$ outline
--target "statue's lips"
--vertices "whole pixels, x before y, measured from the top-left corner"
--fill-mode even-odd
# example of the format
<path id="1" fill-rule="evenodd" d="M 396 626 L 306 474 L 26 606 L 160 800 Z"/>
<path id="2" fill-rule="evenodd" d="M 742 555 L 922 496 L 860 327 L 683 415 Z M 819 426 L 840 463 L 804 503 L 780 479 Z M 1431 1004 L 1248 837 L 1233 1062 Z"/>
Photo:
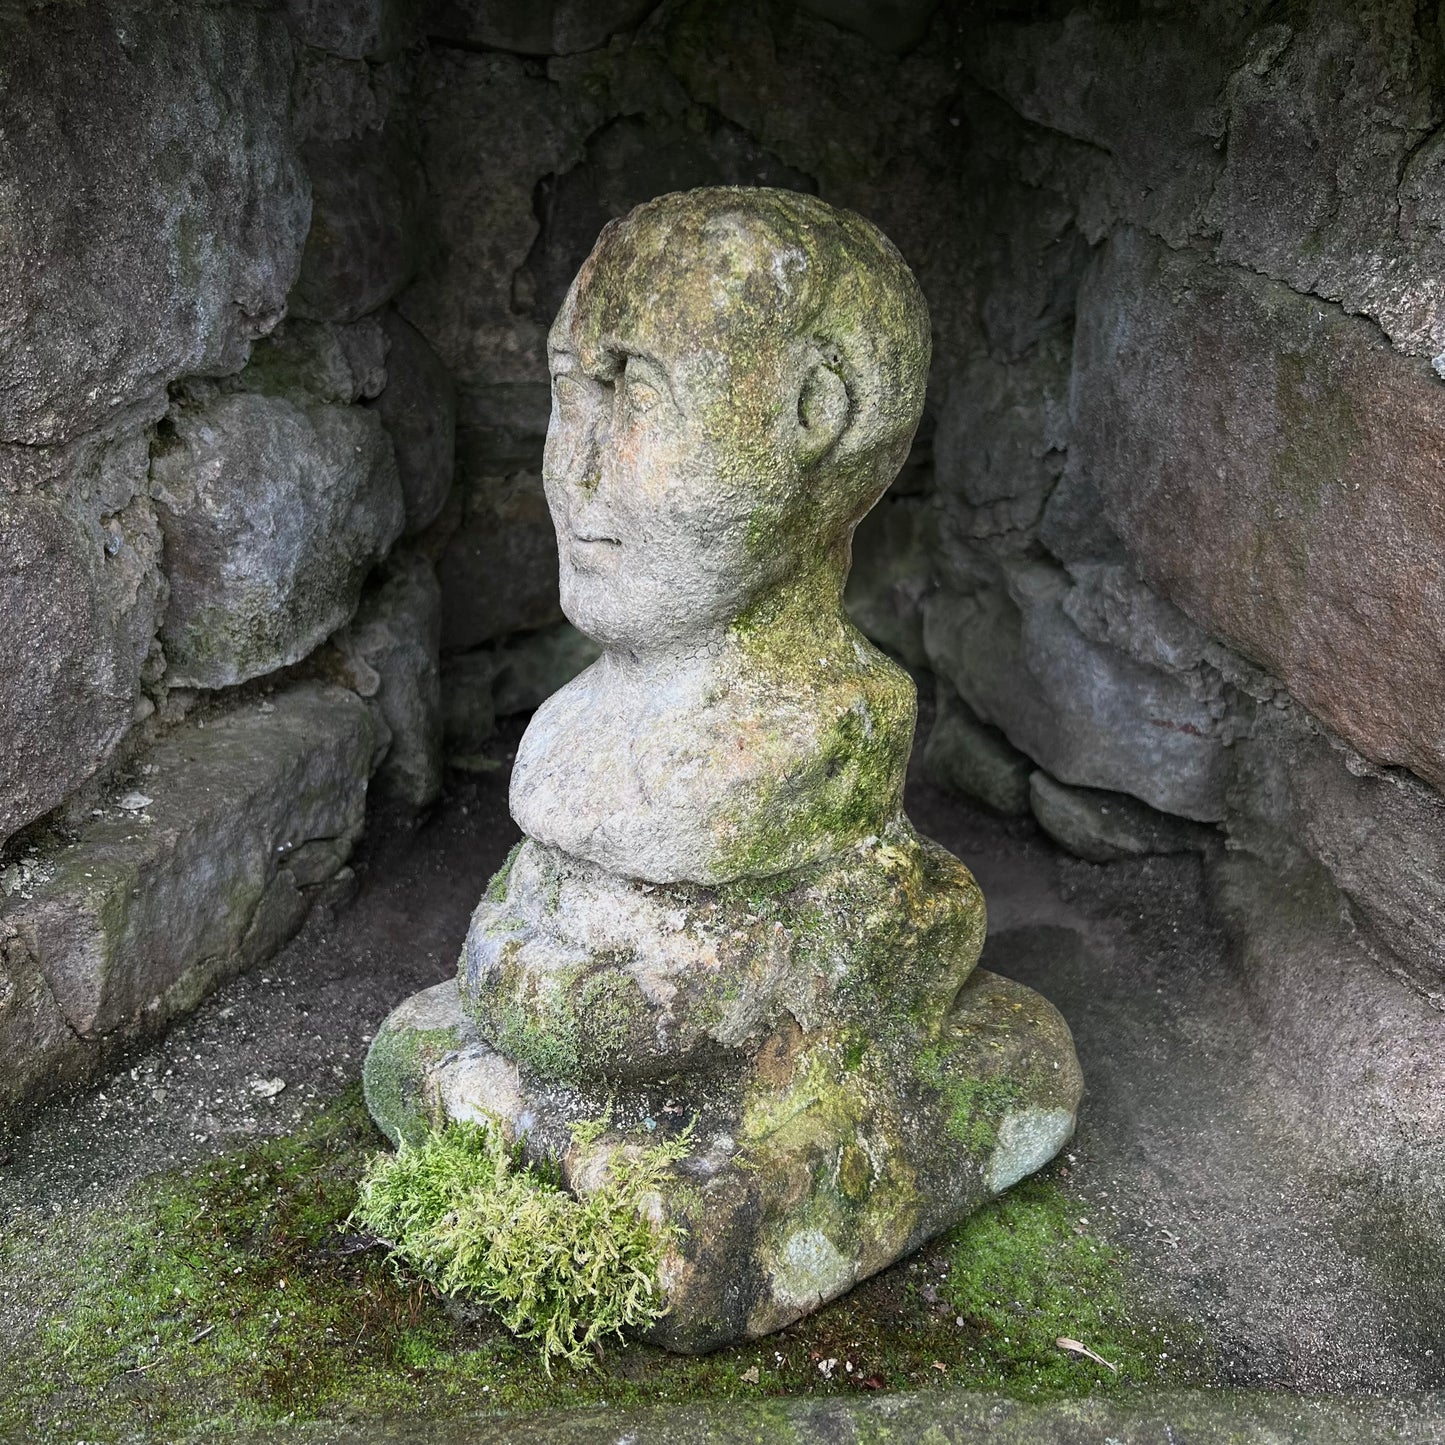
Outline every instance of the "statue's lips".
<path id="1" fill-rule="evenodd" d="M 620 539 L 603 535 L 573 533 L 570 538 L 568 550 L 572 565 L 582 571 L 610 570 L 611 560 L 620 554 L 622 545 Z"/>

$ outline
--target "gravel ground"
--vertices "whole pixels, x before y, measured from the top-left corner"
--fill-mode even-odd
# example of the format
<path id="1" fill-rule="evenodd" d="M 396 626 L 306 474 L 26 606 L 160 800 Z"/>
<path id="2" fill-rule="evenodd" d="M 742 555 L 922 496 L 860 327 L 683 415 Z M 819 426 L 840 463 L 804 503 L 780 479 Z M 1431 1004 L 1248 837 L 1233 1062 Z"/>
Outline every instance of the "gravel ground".
<path id="1" fill-rule="evenodd" d="M 1162 1296 L 1208 1327 L 1223 1382 L 1316 1392 L 1441 1388 L 1445 1346 L 1420 1325 L 1361 1247 L 1359 1167 L 1318 1131 L 1300 1127 L 1312 1110 L 1307 1087 L 1286 1086 L 1251 1015 L 1230 942 L 1208 907 L 1198 859 L 1183 857 L 1095 867 L 1064 857 L 1028 823 L 988 818 L 915 779 L 909 805 L 916 824 L 973 865 L 991 906 L 986 965 L 1038 987 L 1061 1008 L 1074 1030 L 1088 1083 L 1081 1126 L 1067 1158 L 1071 1181 L 1097 1206 L 1096 1224 L 1122 1238 Z M 250 1137 L 285 1131 L 357 1078 L 370 1035 L 395 1002 L 453 972 L 472 907 L 517 835 L 504 806 L 513 734 L 498 742 L 495 772 L 453 779 L 445 797 L 419 825 L 378 817 L 355 863 L 361 884 L 355 901 L 337 916 L 319 914 L 270 965 L 223 988 L 157 1045 L 88 1093 L 48 1108 L 0 1157 L 0 1224 L 100 1210 L 126 1184 L 158 1170 L 190 1165 Z M 0 1339 L 28 1325 L 27 1301 L 0 1296 Z"/>

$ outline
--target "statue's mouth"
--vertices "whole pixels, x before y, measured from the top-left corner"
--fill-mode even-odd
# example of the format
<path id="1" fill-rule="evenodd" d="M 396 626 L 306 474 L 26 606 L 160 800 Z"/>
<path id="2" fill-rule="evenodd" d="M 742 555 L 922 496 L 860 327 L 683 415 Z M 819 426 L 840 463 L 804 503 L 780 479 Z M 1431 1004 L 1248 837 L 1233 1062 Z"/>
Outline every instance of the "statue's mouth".
<path id="1" fill-rule="evenodd" d="M 611 536 L 573 533 L 574 542 L 585 544 L 618 547 L 622 545 L 620 539 Z"/>

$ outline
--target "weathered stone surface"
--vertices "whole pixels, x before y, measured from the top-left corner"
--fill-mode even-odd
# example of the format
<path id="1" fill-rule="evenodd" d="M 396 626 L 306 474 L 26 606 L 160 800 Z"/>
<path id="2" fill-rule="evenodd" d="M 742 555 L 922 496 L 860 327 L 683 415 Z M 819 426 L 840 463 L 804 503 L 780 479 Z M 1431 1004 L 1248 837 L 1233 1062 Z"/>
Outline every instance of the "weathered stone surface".
<path id="1" fill-rule="evenodd" d="M 937 0 L 884 0 L 884 4 L 871 0 L 801 0 L 800 6 L 844 29 L 855 31 L 884 51 L 902 53 L 920 42 L 927 31 L 932 14 L 938 8 Z"/>
<path id="2" fill-rule="evenodd" d="M 418 31 L 419 0 L 284 0 L 287 20 L 294 37 L 302 44 L 319 48 L 352 60 L 389 58 L 404 48 Z"/>
<path id="3" fill-rule="evenodd" d="M 308 684 L 209 718 L 196 717 L 147 753 L 129 791 L 148 799 L 142 808 L 111 805 L 86 825 L 76 842 L 34 862 L 34 875 L 0 903 L 0 951 L 21 1012 L 21 1052 L 8 1055 L 0 1086 L 7 1104 L 22 1098 L 59 1068 L 64 1073 L 84 1067 L 76 1050 L 153 1030 L 192 1006 L 215 982 L 263 957 L 301 923 L 312 891 L 342 865 L 363 824 L 367 780 L 384 741 L 363 702 L 340 688 Z M 65 1022 L 63 1037 L 52 1025 L 47 994 Z"/>
<path id="4" fill-rule="evenodd" d="M 928 501 L 914 496 L 886 499 L 864 519 L 854 537 L 853 564 L 844 600 L 849 617 L 864 633 L 912 667 L 927 666 L 922 631 L 922 601 L 930 580 L 928 544 L 933 518 Z"/>
<path id="5" fill-rule="evenodd" d="M 419 104 L 426 173 L 439 179 L 428 208 L 438 243 L 418 278 L 399 303 L 402 312 L 436 350 L 459 385 L 459 416 L 469 422 L 469 396 L 476 387 L 546 381 L 544 324 L 513 309 L 513 277 L 526 260 L 539 227 L 533 204 L 537 178 L 566 170 L 580 158 L 586 126 L 575 97 L 560 92 L 520 57 L 498 53 L 470 54 L 448 49 L 435 57 Z"/>
<path id="6" fill-rule="evenodd" d="M 1068 851 L 1089 862 L 1105 863 L 1127 858 L 1205 850 L 1214 836 L 1206 829 L 1162 813 L 1126 795 L 1064 785 L 1037 770 L 1028 779 L 1029 804 L 1036 820 L 1047 834 Z"/>
<path id="7" fill-rule="evenodd" d="M 1440 273 L 1441 229 L 1445 222 L 1445 178 L 1440 171 L 1438 89 L 1443 77 L 1438 43 L 1407 0 L 1387 0 L 1369 5 L 1319 5 L 1256 31 L 1223 93 L 1228 138 L 1223 167 L 1203 221 L 1218 236 L 1217 256 L 1374 318 L 1400 350 L 1428 359 L 1445 352 L 1445 281 Z"/>
<path id="8" fill-rule="evenodd" d="M 180 374 L 233 372 L 245 364 L 250 342 L 278 321 L 298 264 L 309 215 L 308 186 L 289 127 L 290 46 L 280 19 L 250 6 L 174 7 L 106 4 L 29 8 L 8 17 L 0 75 L 0 210 L 7 239 L 0 256 L 0 438 L 33 444 L 67 439 L 102 423 L 116 410 L 159 393 Z"/>
<path id="9" fill-rule="evenodd" d="M 441 512 L 452 486 L 456 448 L 456 402 L 454 385 L 444 365 L 417 331 L 394 312 L 387 312 L 381 321 L 389 344 L 386 361 L 386 385 L 375 406 L 391 438 L 396 454 L 398 474 L 406 506 L 406 531 L 413 534 L 426 528 Z"/>
<path id="10" fill-rule="evenodd" d="M 404 513 L 391 445 L 377 416 L 364 408 L 321 404 L 301 405 L 281 397 L 241 392 L 215 395 L 175 406 L 168 420 L 169 434 L 158 444 L 151 473 L 165 541 L 165 566 L 171 594 L 162 634 L 172 684 L 220 688 L 267 673 L 303 657 L 352 616 L 366 574 L 400 533 Z"/>
<path id="11" fill-rule="evenodd" d="M 504 476 L 467 473 L 460 482 L 461 518 L 436 568 L 443 592 L 443 651 L 465 651 L 512 633 L 547 626 L 562 620 L 556 573 L 556 541 L 540 477 L 534 472 L 519 472 Z"/>
<path id="12" fill-rule="evenodd" d="M 345 325 L 291 318 L 284 322 L 254 348 L 250 362 L 235 384 L 246 390 L 298 400 L 310 399 L 344 404 L 377 397 L 389 380 L 388 335 L 378 320 L 368 319 Z"/>
<path id="13" fill-rule="evenodd" d="M 873 1040 L 850 1066 L 844 1037 L 781 1035 L 767 1049 L 771 1065 L 741 1093 L 715 1086 L 699 1097 L 694 1155 L 675 1167 L 658 1200 L 660 1216 L 688 1230 L 664 1260 L 661 1274 L 671 1307 L 645 1336 L 672 1349 L 700 1353 L 728 1340 L 770 1333 L 843 1292 L 1044 1164 L 1069 1138 L 1082 1085 L 1065 1022 L 1037 993 L 980 969 L 957 995 L 939 1043 L 910 1057 Z M 613 1157 L 656 1140 L 655 1130 L 676 1127 L 666 1107 L 678 1092 L 675 1078 L 651 1086 L 550 1082 L 490 1047 L 460 1005 L 455 983 L 444 983 L 413 997 L 387 1017 L 367 1057 L 364 1082 L 373 1116 L 393 1140 L 417 1137 L 434 1117 L 495 1120 L 537 1157 L 560 1157 L 564 1183 L 584 1194 L 601 1182 Z M 610 1109 L 611 1128 L 586 1148 L 569 1147 L 568 1121 L 600 1117 Z"/>
<path id="14" fill-rule="evenodd" d="M 1143 575 L 1197 622 L 1279 676 L 1298 699 L 1371 760 L 1408 767 L 1437 786 L 1445 781 L 1445 701 L 1439 686 L 1445 675 L 1445 575 L 1436 563 L 1445 541 L 1445 506 L 1433 460 L 1445 429 L 1445 391 L 1424 365 L 1393 353 L 1372 326 L 1268 280 L 1165 249 L 1135 231 L 1112 240 L 1086 284 L 1078 334 L 1074 449 Z"/>
<path id="15" fill-rule="evenodd" d="M 1373 768 L 1350 749 L 1319 736 L 1304 734 L 1275 746 L 1280 758 L 1276 788 L 1284 803 L 1286 833 L 1319 861 L 1348 900 L 1358 930 L 1385 966 L 1401 974 L 1439 1004 L 1445 1004 L 1445 961 L 1440 944 L 1445 935 L 1445 799 L 1403 771 Z M 1268 793 L 1262 778 L 1248 802 L 1257 809 Z"/>
<path id="16" fill-rule="evenodd" d="M 611 35 L 634 26 L 655 6 L 657 0 L 501 0 L 430 0 L 426 14 L 427 34 L 451 41 L 462 41 L 530 55 L 562 55 L 594 49 L 606 44 Z"/>
<path id="17" fill-rule="evenodd" d="M 378 586 L 365 597 L 350 628 L 349 648 L 377 673 L 380 683 L 374 698 L 391 736 L 391 745 L 376 775 L 376 791 L 418 809 L 432 803 L 439 794 L 443 779 L 442 734 L 443 723 L 439 659 L 441 596 L 433 568 L 423 557 L 409 556 L 390 562 Z"/>
<path id="18" fill-rule="evenodd" d="M 1222 818 L 1229 761 L 1217 697 L 1201 691 L 1196 676 L 1133 658 L 1110 641 L 1085 636 L 1069 613 L 1076 590 L 1061 570 L 1035 562 L 1013 561 L 980 574 L 973 592 L 937 591 L 924 602 L 925 641 L 931 660 L 980 720 L 1001 729 L 1011 743 L 1059 779 L 1075 785 L 1129 793 L 1162 811 L 1208 822 Z M 1077 608 L 1082 618 L 1099 614 Z"/>
<path id="19" fill-rule="evenodd" d="M 928 775 L 941 785 L 1007 816 L 1022 816 L 1029 812 L 1029 778 L 1034 766 L 1031 760 L 1012 746 L 998 729 L 981 723 L 948 683 L 940 678 L 937 684 L 937 709 L 923 758 Z"/>
<path id="20" fill-rule="evenodd" d="M 81 517 L 55 500 L 37 495 L 0 496 L 0 613 L 6 627 L 6 663 L 0 670 L 0 839 L 55 806 L 105 761 L 130 725 L 139 691 L 140 674 L 156 626 L 160 593 L 155 564 L 159 549 L 154 517 L 144 498 L 132 500 L 103 519 Z"/>
<path id="21" fill-rule="evenodd" d="M 1069 432 L 1068 399 L 1070 355 L 1062 339 L 1056 333 L 1035 347 L 1025 359 L 1007 364 L 988 356 L 974 360 L 955 379 L 942 406 L 934 446 L 936 485 L 943 514 L 938 529 L 945 542 L 961 537 L 1007 553 L 1025 550 L 1038 526 L 1042 511 L 1064 466 Z"/>
<path id="22" fill-rule="evenodd" d="M 449 761 L 461 762 L 480 757 L 485 744 L 496 732 L 495 684 L 497 664 L 495 652 L 485 649 L 448 658 L 443 665 L 441 680 L 445 751 Z"/>
<path id="23" fill-rule="evenodd" d="M 419 226 L 425 188 L 417 154 L 418 141 L 403 109 L 384 97 L 367 106 L 366 119 L 376 118 L 375 130 L 357 123 L 347 129 L 360 132 L 333 139 L 309 138 L 303 146 L 303 156 L 313 183 L 312 218 L 298 277 L 288 304 L 293 315 L 337 322 L 353 321 L 374 311 L 398 294 L 412 277 L 419 259 Z M 373 100 L 372 92 L 359 92 L 357 102 Z"/>

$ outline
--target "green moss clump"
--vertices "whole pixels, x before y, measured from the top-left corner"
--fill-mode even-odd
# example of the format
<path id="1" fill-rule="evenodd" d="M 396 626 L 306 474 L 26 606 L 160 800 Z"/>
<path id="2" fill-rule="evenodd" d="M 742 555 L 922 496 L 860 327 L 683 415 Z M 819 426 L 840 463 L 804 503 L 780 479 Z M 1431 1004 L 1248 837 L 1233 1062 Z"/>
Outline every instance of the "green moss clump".
<path id="1" fill-rule="evenodd" d="M 1094 1390 L 1185 1381 L 1180 1378 L 1182 1359 L 1198 1359 L 1203 1345 L 1198 1331 L 1181 1322 L 1167 1322 L 1126 1295 L 1123 1252 L 1087 1230 L 1078 1210 L 1054 1180 L 1036 1177 L 1022 1183 L 965 1222 L 948 1237 L 948 1274 L 942 1293 L 970 1336 L 968 1374 L 982 1387 L 1037 1395 L 1076 1394 L 1082 1385 Z M 1078 1341 L 1116 1367 L 1116 1371 L 1059 1347 L 1060 1338 Z"/>
<path id="2" fill-rule="evenodd" d="M 653 1322 L 666 1310 L 657 1275 L 664 1251 L 678 1233 L 675 1227 L 654 1226 L 641 1213 L 647 1195 L 658 1189 L 669 1166 L 689 1152 L 686 1136 L 666 1141 L 638 1156 L 615 1155 L 607 1183 L 578 1198 L 561 1189 L 554 1170 L 530 1168 L 494 1127 L 463 1123 L 432 1132 L 420 1143 L 372 1158 L 362 1182 L 355 1218 L 386 1241 L 397 1261 L 448 1294 L 459 1294 L 490 1307 L 517 1336 L 540 1341 L 545 1367 L 557 1356 L 578 1365 L 590 1363 L 592 1348 L 604 1337 Z M 595 1139 L 596 1128 L 578 1133 L 578 1143 Z"/>

